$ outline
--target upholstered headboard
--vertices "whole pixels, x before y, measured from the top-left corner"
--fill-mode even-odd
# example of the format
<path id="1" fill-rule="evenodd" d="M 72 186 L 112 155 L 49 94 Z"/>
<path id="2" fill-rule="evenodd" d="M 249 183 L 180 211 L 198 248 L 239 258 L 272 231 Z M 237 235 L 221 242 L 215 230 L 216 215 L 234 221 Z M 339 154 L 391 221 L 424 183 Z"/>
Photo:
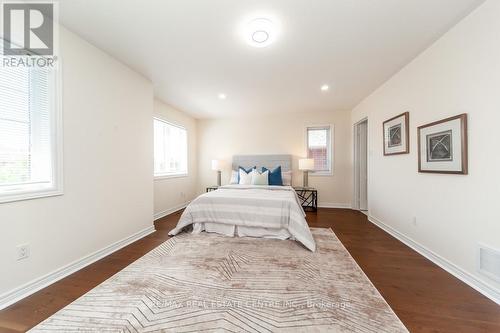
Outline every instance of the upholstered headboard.
<path id="1" fill-rule="evenodd" d="M 276 167 L 281 165 L 283 171 L 288 171 L 292 170 L 292 155 L 234 155 L 232 162 L 232 169 L 237 170 L 239 166 L 250 168 L 254 166 L 258 168 L 265 167 L 269 169 L 273 169 Z"/>

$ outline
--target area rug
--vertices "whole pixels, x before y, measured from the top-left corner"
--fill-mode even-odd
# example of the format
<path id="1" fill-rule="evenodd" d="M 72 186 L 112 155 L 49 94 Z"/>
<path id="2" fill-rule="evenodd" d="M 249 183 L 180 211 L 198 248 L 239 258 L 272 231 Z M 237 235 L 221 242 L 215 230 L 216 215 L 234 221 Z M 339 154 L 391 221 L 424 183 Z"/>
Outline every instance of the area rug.
<path id="1" fill-rule="evenodd" d="M 251 332 L 408 332 L 404 326 L 330 229 L 313 228 L 312 233 L 317 244 L 317 252 L 311 252 L 295 241 L 248 238 L 234 238 L 205 233 L 197 235 L 183 234 L 170 239 L 38 325 L 31 332 L 59 331 L 64 332 Z"/>

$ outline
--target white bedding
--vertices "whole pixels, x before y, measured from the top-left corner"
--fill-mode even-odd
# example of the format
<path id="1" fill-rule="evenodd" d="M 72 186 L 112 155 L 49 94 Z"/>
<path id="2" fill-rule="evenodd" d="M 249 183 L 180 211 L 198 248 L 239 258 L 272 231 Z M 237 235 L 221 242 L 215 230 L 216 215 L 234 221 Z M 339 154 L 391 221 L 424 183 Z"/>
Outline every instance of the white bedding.
<path id="1" fill-rule="evenodd" d="M 232 236 L 245 237 L 270 238 L 283 240 L 288 239 L 293 239 L 293 236 L 287 231 L 289 230 L 283 228 L 279 229 L 272 228 L 254 227 L 248 227 L 228 224 L 216 223 L 210 223 L 201 222 L 197 223 L 193 223 L 193 233 L 200 233 L 204 231 L 208 232 L 221 234 L 227 236 L 234 237 Z"/>
<path id="2" fill-rule="evenodd" d="M 199 232 L 203 231 L 216 232 L 228 235 L 277 238 L 282 239 L 291 238 L 297 240 L 310 250 L 315 252 L 315 243 L 305 219 L 305 214 L 298 200 L 296 193 L 290 186 L 240 185 L 226 185 L 217 190 L 201 195 L 190 203 L 183 213 L 176 227 L 168 234 L 176 235 L 186 226 L 193 224 L 193 232 Z"/>

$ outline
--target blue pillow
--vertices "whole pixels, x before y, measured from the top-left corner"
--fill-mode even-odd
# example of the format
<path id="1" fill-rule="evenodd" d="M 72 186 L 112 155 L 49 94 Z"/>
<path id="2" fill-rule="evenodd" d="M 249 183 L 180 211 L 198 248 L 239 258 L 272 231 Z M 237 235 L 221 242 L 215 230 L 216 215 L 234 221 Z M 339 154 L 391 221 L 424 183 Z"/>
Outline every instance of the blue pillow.
<path id="1" fill-rule="evenodd" d="M 264 167 L 262 167 L 262 172 L 264 172 L 267 170 L 269 170 L 269 182 L 268 180 L 269 185 L 274 185 L 283 186 L 282 175 L 281 170 L 281 166 L 279 166 L 272 170 L 272 171 Z"/>
<path id="2" fill-rule="evenodd" d="M 256 169 L 256 166 L 249 168 L 248 170 L 243 167 L 239 166 L 238 171 L 238 185 L 240 181 L 239 171 L 240 169 L 244 171 L 248 174 L 249 173 L 253 170 Z"/>

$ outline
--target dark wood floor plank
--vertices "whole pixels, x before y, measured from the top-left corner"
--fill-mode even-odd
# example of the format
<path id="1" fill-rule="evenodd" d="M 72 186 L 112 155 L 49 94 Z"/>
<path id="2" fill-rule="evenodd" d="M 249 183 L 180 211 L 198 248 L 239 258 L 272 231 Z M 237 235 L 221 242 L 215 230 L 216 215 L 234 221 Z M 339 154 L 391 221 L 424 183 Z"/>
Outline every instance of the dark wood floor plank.
<path id="1" fill-rule="evenodd" d="M 317 213 L 308 213 L 307 220 L 311 227 L 331 227 L 347 249 L 375 286 L 411 332 L 432 333 L 450 332 L 485 333 L 500 332 L 500 306 L 480 294 L 368 221 L 365 215 L 359 212 L 345 209 L 319 209 Z M 39 323 L 127 266 L 168 239 L 168 231 L 174 227 L 180 216 L 180 211 L 155 222 L 156 232 L 102 259 L 5 309 L 0 312 L 0 333 L 23 332 Z"/>

